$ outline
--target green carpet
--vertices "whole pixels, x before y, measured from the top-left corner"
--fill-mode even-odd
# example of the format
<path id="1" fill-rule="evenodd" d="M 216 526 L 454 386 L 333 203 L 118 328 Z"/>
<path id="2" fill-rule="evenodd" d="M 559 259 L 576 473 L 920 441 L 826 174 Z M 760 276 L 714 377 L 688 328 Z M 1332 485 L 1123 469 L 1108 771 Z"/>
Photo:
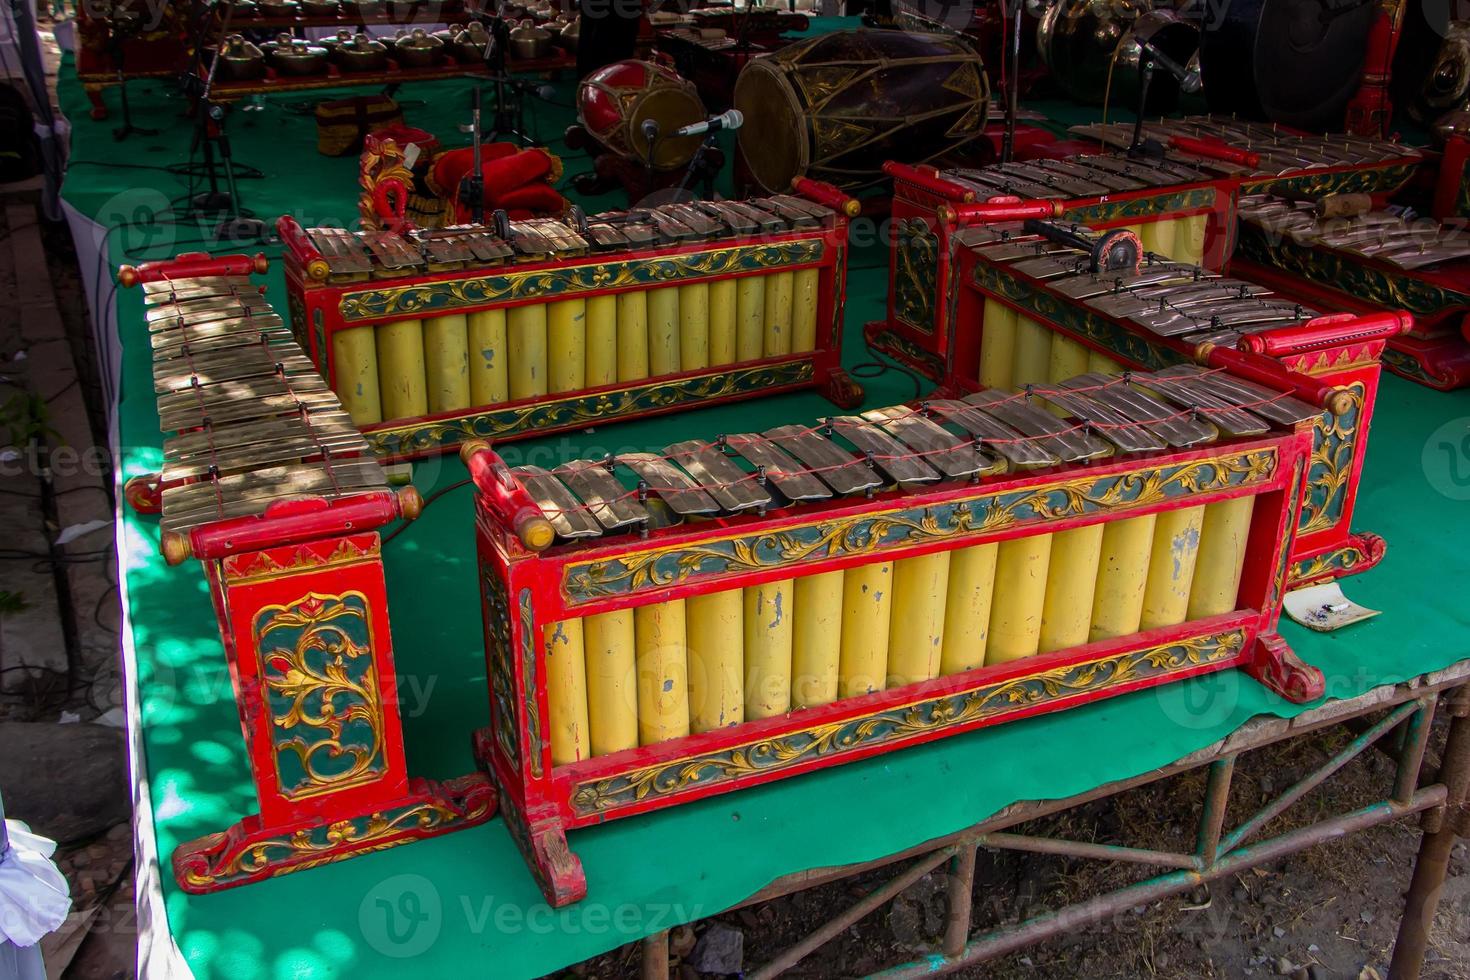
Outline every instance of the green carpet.
<path id="1" fill-rule="evenodd" d="M 548 910 L 499 819 L 475 829 L 214 895 L 186 896 L 165 873 L 168 923 L 198 977 L 257 978 L 471 974 L 513 978 L 544 974 L 670 925 L 718 912 L 786 873 L 874 858 L 971 825 L 1016 800 L 1064 797 L 1163 766 L 1229 733 L 1252 715 L 1299 712 L 1235 671 L 1020 722 L 571 834 L 587 871 L 589 898 L 568 910 Z M 1315 635 L 1287 624 L 1281 631 L 1305 659 L 1327 671 L 1329 696 L 1344 698 L 1470 657 L 1470 611 L 1462 598 L 1470 567 L 1465 515 L 1467 460 L 1453 455 L 1470 427 L 1470 393 L 1439 394 L 1391 377 L 1384 382 L 1356 525 L 1386 535 L 1391 547 L 1382 567 L 1349 582 L 1352 596 L 1386 614 L 1336 635 Z M 244 747 L 203 577 L 195 562 L 168 570 L 157 553 L 157 521 L 128 514 L 123 565 L 143 696 L 144 737 L 162 859 L 181 841 L 221 829 L 255 807 Z M 467 488 L 444 496 L 385 550 L 411 772 L 443 778 L 470 770 L 469 731 L 486 724 L 488 711 Z M 74 129 L 74 161 L 64 192 L 70 204 L 108 226 L 163 210 L 187 185 L 153 168 L 187 159 L 190 127 L 161 85 L 133 85 L 134 115 L 165 133 L 115 143 L 107 123 L 94 123 L 68 64 L 59 95 Z M 356 161 L 317 156 L 313 123 L 273 101 L 263 111 L 233 114 L 230 129 L 239 162 L 261 168 L 268 179 L 241 182 L 244 203 L 264 218 L 288 211 L 307 225 L 349 223 L 356 218 Z M 535 452 L 539 463 L 579 456 L 590 446 L 658 447 L 678 439 L 816 418 L 831 411 L 827 402 L 809 393 L 713 408 L 507 447 L 512 463 Z M 116 296 L 125 355 L 120 423 L 123 471 L 129 476 L 157 468 L 160 443 L 139 294 Z M 883 311 L 885 252 L 875 245 L 852 252 L 845 360 L 866 360 L 860 326 Z M 469 83 L 449 82 L 402 89 L 408 121 L 455 143 Z M 192 224 L 114 233 L 111 262 L 198 248 L 207 229 Z M 465 475 L 456 457 L 420 464 L 414 480 L 426 493 Z M 898 403 L 915 395 L 910 381 L 891 372 L 868 386 L 870 406 Z M 570 117 L 567 108 L 542 106 L 535 121 L 544 137 L 557 134 Z M 270 296 L 285 313 L 279 265 L 270 276 Z"/>

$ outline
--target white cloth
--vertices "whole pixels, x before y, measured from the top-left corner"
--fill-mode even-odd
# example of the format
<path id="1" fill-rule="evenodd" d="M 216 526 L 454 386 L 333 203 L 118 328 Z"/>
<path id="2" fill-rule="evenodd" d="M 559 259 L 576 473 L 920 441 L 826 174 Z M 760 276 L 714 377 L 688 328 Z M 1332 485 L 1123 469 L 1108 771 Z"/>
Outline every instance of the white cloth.
<path id="1" fill-rule="evenodd" d="M 50 858 L 57 846 L 49 839 L 32 834 L 25 824 L 12 820 L 6 820 L 10 847 L 0 858 L 0 937 L 22 947 L 32 946 L 63 923 L 71 906 L 67 881 Z"/>

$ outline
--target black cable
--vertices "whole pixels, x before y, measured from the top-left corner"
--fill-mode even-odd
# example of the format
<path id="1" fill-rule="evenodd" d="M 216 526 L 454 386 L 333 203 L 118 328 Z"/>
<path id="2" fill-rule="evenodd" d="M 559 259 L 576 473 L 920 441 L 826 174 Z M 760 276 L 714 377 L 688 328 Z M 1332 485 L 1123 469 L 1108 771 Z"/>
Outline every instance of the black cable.
<path id="1" fill-rule="evenodd" d="M 924 380 L 907 368 L 895 362 L 887 363 L 879 358 L 884 356 L 873 352 L 873 359 L 860 362 L 849 367 L 848 372 L 854 378 L 868 380 L 880 377 L 890 372 L 897 372 L 907 377 L 914 387 L 913 401 L 919 400 L 923 392 Z"/>
<path id="2" fill-rule="evenodd" d="M 423 509 L 427 509 L 428 506 L 447 494 L 471 483 L 470 479 L 466 478 L 434 492 L 424 499 Z M 404 521 L 383 537 L 382 544 L 386 545 L 410 526 L 410 522 Z"/>

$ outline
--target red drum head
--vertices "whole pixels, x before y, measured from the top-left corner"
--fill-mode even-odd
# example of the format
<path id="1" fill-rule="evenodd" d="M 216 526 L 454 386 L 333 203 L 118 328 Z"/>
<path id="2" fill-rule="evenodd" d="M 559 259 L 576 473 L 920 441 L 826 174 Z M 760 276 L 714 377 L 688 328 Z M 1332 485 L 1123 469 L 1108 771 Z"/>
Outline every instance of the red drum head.
<path id="1" fill-rule="evenodd" d="M 694 86 L 671 70 L 650 62 L 626 59 L 604 67 L 589 75 L 578 87 L 577 105 L 580 123 L 593 136 L 617 154 L 637 160 L 657 170 L 677 169 L 687 164 L 702 139 L 698 136 L 676 138 L 669 135 L 679 128 L 706 119 L 706 112 Z M 645 120 L 656 122 L 659 135 L 651 147 L 643 129 Z"/>

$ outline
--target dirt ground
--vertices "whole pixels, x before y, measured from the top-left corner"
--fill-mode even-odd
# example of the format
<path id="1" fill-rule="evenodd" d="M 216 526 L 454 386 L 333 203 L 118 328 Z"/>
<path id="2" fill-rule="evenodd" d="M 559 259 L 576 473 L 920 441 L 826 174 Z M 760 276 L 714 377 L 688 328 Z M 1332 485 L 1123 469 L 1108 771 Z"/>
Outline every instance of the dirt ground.
<path id="1" fill-rule="evenodd" d="M 1416 822 L 1404 821 L 1325 843 L 1288 859 L 1217 882 L 1193 894 L 1138 907 L 1065 937 L 952 975 L 972 980 L 1028 980 L 1285 977 L 1295 980 L 1372 980 L 1385 976 L 1419 837 Z M 981 850 L 978 862 L 971 933 L 1027 918 L 1149 877 L 1156 872 L 1134 865 Z M 1013 832 L 1154 849 L 1191 850 L 1206 776 L 1203 768 L 1015 828 Z M 944 926 L 946 877 L 942 871 L 927 875 L 890 904 L 870 914 L 785 975 L 818 980 L 865 975 L 935 951 Z M 883 869 L 710 919 L 671 936 L 671 957 L 682 980 L 702 976 L 685 961 L 701 962 L 699 943 L 715 923 L 743 934 L 745 971 L 759 966 L 893 877 L 894 869 Z M 1344 747 L 1353 735 L 1340 726 L 1245 755 L 1237 765 L 1226 826 L 1231 827 Z M 1383 754 L 1370 750 L 1264 830 L 1266 836 L 1381 799 L 1392 785 L 1393 762 Z M 1423 976 L 1426 980 L 1470 978 L 1470 888 L 1465 845 L 1456 845 Z M 568 971 L 578 977 L 637 977 L 640 953 L 635 944 Z M 1440 721 L 1431 760 L 1447 726 Z"/>

